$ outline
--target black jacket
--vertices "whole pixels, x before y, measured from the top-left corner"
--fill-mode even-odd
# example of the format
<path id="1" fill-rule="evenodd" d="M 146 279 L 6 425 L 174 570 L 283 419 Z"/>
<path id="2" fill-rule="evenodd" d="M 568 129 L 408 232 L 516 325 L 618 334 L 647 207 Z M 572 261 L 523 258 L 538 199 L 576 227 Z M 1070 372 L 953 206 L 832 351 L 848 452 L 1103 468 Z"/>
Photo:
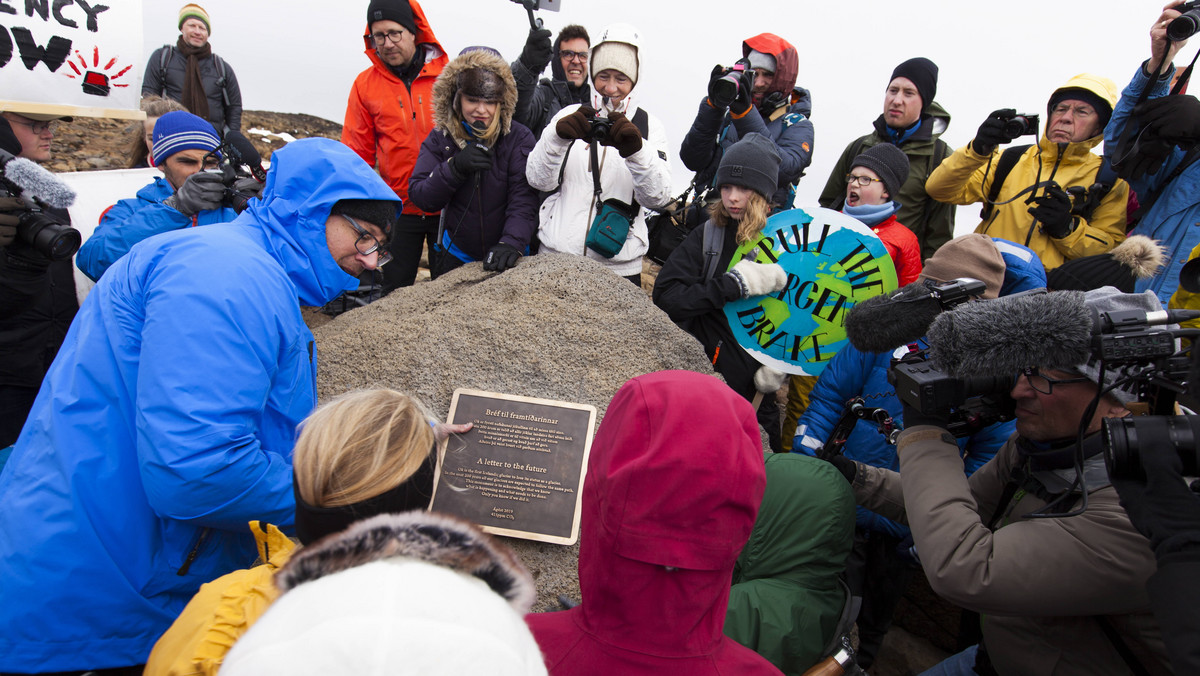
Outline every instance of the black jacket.
<path id="1" fill-rule="evenodd" d="M 550 120 L 564 107 L 575 104 L 590 105 L 591 92 L 590 87 L 586 82 L 578 88 L 572 87 L 559 72 L 561 68 L 559 63 L 553 63 L 553 70 L 556 75 L 555 79 L 542 78 L 539 83 L 537 73 L 533 72 L 517 59 L 510 66 L 517 85 L 518 99 L 513 119 L 529 128 L 536 139 L 540 138 L 544 129 Z"/>

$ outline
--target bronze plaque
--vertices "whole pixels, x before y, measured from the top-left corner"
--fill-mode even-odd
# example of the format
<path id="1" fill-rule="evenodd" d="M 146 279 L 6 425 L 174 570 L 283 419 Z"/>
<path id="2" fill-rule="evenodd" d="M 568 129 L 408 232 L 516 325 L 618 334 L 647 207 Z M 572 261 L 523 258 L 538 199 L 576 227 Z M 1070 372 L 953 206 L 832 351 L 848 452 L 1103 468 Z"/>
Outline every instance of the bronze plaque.
<path id="1" fill-rule="evenodd" d="M 567 545 L 574 544 L 578 537 L 582 486 L 597 415 L 595 406 L 456 388 L 448 416 L 451 423 L 474 423 L 472 431 L 451 437 L 440 451 L 431 509 L 466 519 L 495 534 Z"/>

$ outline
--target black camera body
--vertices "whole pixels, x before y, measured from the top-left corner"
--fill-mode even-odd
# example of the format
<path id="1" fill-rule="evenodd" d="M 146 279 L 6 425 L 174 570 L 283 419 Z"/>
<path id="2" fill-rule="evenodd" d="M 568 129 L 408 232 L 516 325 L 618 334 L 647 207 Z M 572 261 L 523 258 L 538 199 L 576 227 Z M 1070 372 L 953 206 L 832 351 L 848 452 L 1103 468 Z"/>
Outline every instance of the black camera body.
<path id="1" fill-rule="evenodd" d="M 754 82 L 755 72 L 747 58 L 737 60 L 732 67 L 725 69 L 724 73 L 719 80 L 710 86 L 710 96 L 713 106 L 720 108 L 726 108 L 736 99 L 745 81 Z"/>
<path id="2" fill-rule="evenodd" d="M 1040 118 L 1038 114 L 1019 113 L 1005 119 L 1003 132 L 1010 141 L 1025 135 L 1037 135 L 1040 123 Z"/>
<path id="3" fill-rule="evenodd" d="M 594 141 L 599 144 L 603 145 L 608 137 L 612 127 L 612 122 L 609 118 L 596 115 L 591 118 L 591 128 L 585 140 L 589 142 Z"/>
<path id="4" fill-rule="evenodd" d="M 1174 8 L 1182 14 L 1173 20 L 1167 27 L 1167 39 L 1177 42 L 1186 40 L 1200 31 L 1200 0 L 1191 0 Z"/>
<path id="5" fill-rule="evenodd" d="M 257 195 L 246 195 L 234 188 L 235 184 L 241 179 L 254 177 L 238 147 L 228 140 L 205 156 L 205 165 L 211 157 L 217 161 L 217 169 L 207 170 L 220 174 L 222 183 L 226 187 L 222 203 L 233 208 L 239 213 L 244 210 L 249 200 Z"/>
<path id="6" fill-rule="evenodd" d="M 956 437 L 968 436 L 992 424 L 1013 419 L 1015 406 L 1009 394 L 1015 383 L 1015 376 L 997 377 L 955 378 L 937 369 L 929 359 L 927 351 L 923 350 L 894 359 L 888 373 L 888 378 L 902 402 L 927 415 L 948 416 L 947 430 Z"/>

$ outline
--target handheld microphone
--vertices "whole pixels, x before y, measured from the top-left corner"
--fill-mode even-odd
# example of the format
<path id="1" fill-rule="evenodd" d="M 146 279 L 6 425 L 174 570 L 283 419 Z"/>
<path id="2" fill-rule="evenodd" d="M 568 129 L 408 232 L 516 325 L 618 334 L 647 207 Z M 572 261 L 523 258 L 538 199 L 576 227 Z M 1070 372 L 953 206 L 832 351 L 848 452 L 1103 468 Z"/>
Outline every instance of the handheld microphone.
<path id="1" fill-rule="evenodd" d="M 76 194 L 72 188 L 45 169 L 28 159 L 16 157 L 6 151 L 0 150 L 0 176 L 18 188 L 25 197 L 36 199 L 50 206 L 58 208 L 68 208 L 75 202 Z"/>
<path id="2" fill-rule="evenodd" d="M 986 286 L 977 280 L 962 278 L 941 284 L 923 280 L 911 283 L 892 293 L 866 299 L 858 303 L 846 315 L 844 326 L 848 339 L 853 346 L 863 352 L 890 352 L 896 348 L 915 341 L 925 336 L 932 322 L 945 310 L 985 291 Z"/>
<path id="3" fill-rule="evenodd" d="M 266 171 L 262 166 L 262 159 L 260 154 L 250 141 L 238 131 L 231 130 L 225 134 L 225 141 L 229 148 L 234 160 L 239 164 L 246 165 L 255 179 L 260 183 L 264 183 L 266 178 Z"/>

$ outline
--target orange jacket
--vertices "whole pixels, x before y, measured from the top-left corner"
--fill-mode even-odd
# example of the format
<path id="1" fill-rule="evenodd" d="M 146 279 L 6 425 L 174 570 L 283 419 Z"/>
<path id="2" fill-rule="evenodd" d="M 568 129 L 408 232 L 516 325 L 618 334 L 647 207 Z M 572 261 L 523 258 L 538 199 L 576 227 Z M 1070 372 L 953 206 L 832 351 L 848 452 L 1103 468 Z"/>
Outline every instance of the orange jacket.
<path id="1" fill-rule="evenodd" d="M 409 89 L 378 57 L 370 39 L 366 37 L 366 52 L 373 65 L 358 75 L 349 96 L 341 140 L 372 166 L 377 168 L 381 176 L 403 201 L 405 214 L 429 214 L 411 204 L 408 195 L 409 178 L 418 156 L 421 144 L 433 128 L 433 84 L 449 60 L 432 31 L 422 9 L 415 0 L 410 0 L 417 30 L 416 43 L 428 45 L 425 65 Z"/>

